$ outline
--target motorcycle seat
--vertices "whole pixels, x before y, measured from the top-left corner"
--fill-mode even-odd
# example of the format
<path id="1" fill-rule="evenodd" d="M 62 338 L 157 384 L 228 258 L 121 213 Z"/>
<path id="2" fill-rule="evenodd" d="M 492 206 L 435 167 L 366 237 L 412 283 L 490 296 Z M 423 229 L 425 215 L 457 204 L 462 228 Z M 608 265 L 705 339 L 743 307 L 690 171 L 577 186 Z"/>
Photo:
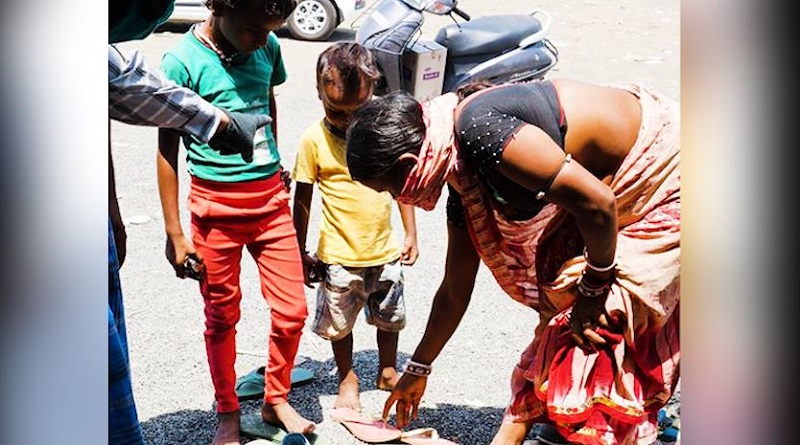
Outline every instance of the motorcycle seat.
<path id="1" fill-rule="evenodd" d="M 448 58 L 493 53 L 499 54 L 516 47 L 525 38 L 541 30 L 541 24 L 538 19 L 530 15 L 495 15 L 476 18 L 466 22 L 446 26 L 439 30 L 435 39 L 436 42 L 446 47 L 448 51 Z"/>

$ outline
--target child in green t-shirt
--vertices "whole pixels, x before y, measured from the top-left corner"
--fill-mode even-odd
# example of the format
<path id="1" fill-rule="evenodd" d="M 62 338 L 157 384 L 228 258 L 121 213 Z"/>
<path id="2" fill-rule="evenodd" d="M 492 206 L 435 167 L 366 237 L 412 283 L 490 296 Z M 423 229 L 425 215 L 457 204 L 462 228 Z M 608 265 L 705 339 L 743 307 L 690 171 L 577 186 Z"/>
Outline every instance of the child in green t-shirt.
<path id="1" fill-rule="evenodd" d="M 187 257 L 199 259 L 206 272 L 201 276 L 200 290 L 204 299 L 206 322 L 205 341 L 220 421 L 213 444 L 239 444 L 239 404 L 235 390 L 235 327 L 240 317 L 241 290 L 239 280 L 242 251 L 245 246 L 257 264 L 263 296 L 271 309 L 271 328 L 268 357 L 265 369 L 265 395 L 261 415 L 266 422 L 281 425 L 291 432 L 310 433 L 316 425 L 302 416 L 287 403 L 291 373 L 307 311 L 303 287 L 303 269 L 289 205 L 288 191 L 283 179 L 276 137 L 277 121 L 273 87 L 287 80 L 278 38 L 271 32 L 280 28 L 295 6 L 294 0 L 209 0 L 205 3 L 213 12 L 205 21 L 192 27 L 178 44 L 164 55 L 162 69 L 170 79 L 197 92 L 212 104 L 230 111 L 272 115 L 272 125 L 256 133 L 252 159 L 222 154 L 196 139 L 184 136 L 191 185 L 188 202 L 191 219 L 191 244 L 184 235 L 179 218 L 177 161 L 179 138 L 177 134 L 164 130 L 159 132 L 158 180 L 167 237 L 167 256 L 180 278 L 188 273 L 183 265 Z"/>

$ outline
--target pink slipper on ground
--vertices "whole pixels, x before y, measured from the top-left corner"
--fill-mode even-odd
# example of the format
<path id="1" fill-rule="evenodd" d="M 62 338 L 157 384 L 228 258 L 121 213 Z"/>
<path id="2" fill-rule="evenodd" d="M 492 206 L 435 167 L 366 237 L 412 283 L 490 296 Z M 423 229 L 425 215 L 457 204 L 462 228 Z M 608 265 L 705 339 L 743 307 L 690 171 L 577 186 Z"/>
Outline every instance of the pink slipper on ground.
<path id="1" fill-rule="evenodd" d="M 348 429 L 354 437 L 368 443 L 383 443 L 397 440 L 413 445 L 457 445 L 456 443 L 439 437 L 438 432 L 432 428 L 421 428 L 408 431 L 403 431 L 376 418 L 370 417 L 349 408 L 335 408 L 331 413 L 332 419 L 340 423 Z"/>

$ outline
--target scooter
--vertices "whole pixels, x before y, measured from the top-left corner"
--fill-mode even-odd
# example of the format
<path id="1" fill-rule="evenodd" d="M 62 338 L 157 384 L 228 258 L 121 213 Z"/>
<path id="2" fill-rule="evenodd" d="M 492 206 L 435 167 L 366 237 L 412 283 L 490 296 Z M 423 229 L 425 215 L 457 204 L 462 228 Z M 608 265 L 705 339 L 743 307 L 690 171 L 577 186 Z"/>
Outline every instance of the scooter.
<path id="1" fill-rule="evenodd" d="M 530 14 L 485 16 L 473 19 L 457 7 L 458 0 L 381 0 L 364 13 L 368 14 L 356 34 L 356 41 L 372 51 L 383 74 L 374 94 L 381 95 L 398 90 L 410 91 L 407 70 L 403 65 L 403 53 L 421 36 L 420 29 L 424 21 L 423 11 L 438 15 L 449 15 L 455 24 L 445 26 L 438 31 L 435 41 L 447 49 L 442 93 L 454 91 L 461 85 L 472 81 L 485 80 L 495 84 L 541 79 L 558 61 L 558 51 L 546 37 L 550 22 L 550 15 L 540 10 Z M 464 22 L 458 23 L 453 14 L 462 18 Z"/>

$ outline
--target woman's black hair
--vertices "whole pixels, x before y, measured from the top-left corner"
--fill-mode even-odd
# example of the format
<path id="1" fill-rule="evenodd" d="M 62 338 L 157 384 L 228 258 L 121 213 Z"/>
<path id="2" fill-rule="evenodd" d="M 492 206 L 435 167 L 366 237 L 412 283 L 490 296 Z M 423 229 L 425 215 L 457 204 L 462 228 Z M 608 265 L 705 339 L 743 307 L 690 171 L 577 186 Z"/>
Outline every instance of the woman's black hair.
<path id="1" fill-rule="evenodd" d="M 297 4 L 297 0 L 205 0 L 204 5 L 213 11 L 217 14 L 224 9 L 236 9 L 244 7 L 263 7 L 267 15 L 280 18 L 286 20 L 293 11 Z"/>
<path id="2" fill-rule="evenodd" d="M 346 136 L 347 162 L 351 177 L 356 180 L 376 178 L 384 176 L 391 171 L 399 157 L 403 154 L 411 152 L 417 155 L 422 145 L 426 129 L 422 119 L 422 109 L 420 103 L 409 94 L 402 91 L 396 91 L 382 97 L 371 100 L 363 105 L 352 115 Z"/>

